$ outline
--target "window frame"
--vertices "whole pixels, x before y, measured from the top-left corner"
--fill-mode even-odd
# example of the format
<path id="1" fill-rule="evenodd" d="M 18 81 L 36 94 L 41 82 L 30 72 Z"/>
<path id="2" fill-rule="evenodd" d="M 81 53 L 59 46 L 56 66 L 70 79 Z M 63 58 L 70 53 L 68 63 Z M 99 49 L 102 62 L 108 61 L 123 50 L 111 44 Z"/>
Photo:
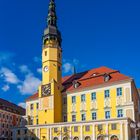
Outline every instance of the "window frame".
<path id="1" fill-rule="evenodd" d="M 81 121 L 86 121 L 86 113 L 82 113 L 81 116 Z"/>
<path id="2" fill-rule="evenodd" d="M 116 89 L 117 91 L 117 97 L 122 96 L 123 92 L 122 87 L 120 87 Z"/>
<path id="3" fill-rule="evenodd" d="M 96 92 L 92 92 L 91 95 L 91 99 L 92 101 L 96 100 Z"/>
<path id="4" fill-rule="evenodd" d="M 110 98 L 110 90 L 105 90 L 104 93 L 104 97 L 106 98 Z"/>
<path id="5" fill-rule="evenodd" d="M 105 119 L 110 119 L 111 115 L 110 111 L 105 111 Z"/>
<path id="6" fill-rule="evenodd" d="M 76 102 L 76 96 L 72 96 L 72 104 L 75 104 Z"/>
<path id="7" fill-rule="evenodd" d="M 34 104 L 32 104 L 34 103 L 30 104 L 30 110 L 33 110 L 34 108 Z"/>
<path id="8" fill-rule="evenodd" d="M 74 113 L 72 116 L 72 122 L 76 122 L 76 115 Z M 74 118 L 74 116 L 75 116 L 75 117 Z"/>
<path id="9" fill-rule="evenodd" d="M 83 94 L 81 96 L 81 102 L 86 102 L 86 96 L 87 95 Z"/>
<path id="10" fill-rule="evenodd" d="M 92 112 L 92 120 L 93 120 L 97 120 L 97 112 Z M 94 114 L 96 115 L 93 115 Z M 93 116 L 94 116 L 94 117 L 93 118 Z M 94 118 L 95 116 L 95 119 Z"/>
<path id="11" fill-rule="evenodd" d="M 118 118 L 122 118 L 124 116 L 123 109 L 118 109 L 117 112 L 117 116 Z"/>
<path id="12" fill-rule="evenodd" d="M 117 124 L 116 123 L 112 123 L 111 126 L 111 130 L 117 130 Z"/>

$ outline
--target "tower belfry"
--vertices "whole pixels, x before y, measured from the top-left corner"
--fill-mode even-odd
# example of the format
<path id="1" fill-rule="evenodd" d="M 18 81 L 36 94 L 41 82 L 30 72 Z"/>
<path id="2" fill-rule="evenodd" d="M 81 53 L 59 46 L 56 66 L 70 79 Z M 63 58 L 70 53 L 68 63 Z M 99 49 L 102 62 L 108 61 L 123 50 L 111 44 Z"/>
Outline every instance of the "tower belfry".
<path id="1" fill-rule="evenodd" d="M 39 88 L 39 95 L 41 102 L 43 111 L 40 112 L 40 115 L 45 116 L 46 116 L 44 122 L 40 122 L 40 124 L 48 123 L 61 122 L 62 117 L 61 116 L 61 88 L 62 90 L 61 84 L 62 76 L 61 72 L 62 62 L 62 54 L 61 41 L 62 43 L 61 35 L 58 29 L 57 24 L 56 8 L 54 0 L 50 0 L 48 11 L 47 23 L 47 27 L 45 28 L 43 37 L 42 56 L 42 83 Z M 42 112 L 45 111 L 47 110 L 46 114 Z M 55 115 L 58 114 L 60 115 Z M 55 105 L 55 109 L 54 107 Z"/>

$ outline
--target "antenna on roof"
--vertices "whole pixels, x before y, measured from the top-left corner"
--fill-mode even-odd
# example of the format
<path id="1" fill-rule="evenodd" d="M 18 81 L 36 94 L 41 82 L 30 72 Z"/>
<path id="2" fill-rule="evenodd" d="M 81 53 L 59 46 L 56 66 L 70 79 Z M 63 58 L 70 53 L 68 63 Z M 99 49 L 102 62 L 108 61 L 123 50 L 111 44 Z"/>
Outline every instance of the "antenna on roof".
<path id="1" fill-rule="evenodd" d="M 74 76 L 76 73 L 76 67 L 74 65 L 72 70 L 73 74 Z"/>

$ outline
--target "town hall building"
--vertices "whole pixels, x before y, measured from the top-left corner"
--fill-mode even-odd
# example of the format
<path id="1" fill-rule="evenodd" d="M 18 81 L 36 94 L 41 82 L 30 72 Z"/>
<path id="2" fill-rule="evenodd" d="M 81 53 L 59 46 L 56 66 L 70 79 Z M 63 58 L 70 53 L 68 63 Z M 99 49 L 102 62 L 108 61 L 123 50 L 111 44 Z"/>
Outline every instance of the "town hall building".
<path id="1" fill-rule="evenodd" d="M 62 46 L 61 48 L 62 41 L 61 34 L 57 26 L 57 20 L 55 2 L 54 0 L 50 0 L 47 21 L 48 25 L 44 32 L 43 38 L 42 55 L 42 81 L 39 87 L 37 92 L 26 100 L 26 115 L 24 117 L 27 123 L 21 127 L 17 127 L 13 129 L 13 140 L 132 140 L 135 136 L 134 129 L 133 131 L 130 127 L 131 122 L 136 122 L 140 121 L 140 98 L 135 84 L 134 79 L 119 72 L 120 71 L 105 67 L 105 66 L 79 73 L 74 73 L 73 75 L 62 77 Z"/>

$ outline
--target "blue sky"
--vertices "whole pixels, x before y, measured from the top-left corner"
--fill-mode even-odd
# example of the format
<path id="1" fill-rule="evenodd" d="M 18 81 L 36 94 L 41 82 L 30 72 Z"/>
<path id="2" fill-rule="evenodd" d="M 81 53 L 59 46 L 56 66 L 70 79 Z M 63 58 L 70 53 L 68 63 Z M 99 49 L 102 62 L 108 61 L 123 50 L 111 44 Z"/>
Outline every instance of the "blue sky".
<path id="1" fill-rule="evenodd" d="M 64 1 L 60 0 L 56 0 L 57 7 L 58 23 L 59 28 L 62 33 L 63 43 L 62 45 L 63 49 L 63 75 L 67 75 L 71 74 L 71 67 L 75 64 L 78 72 L 97 67 L 104 66 L 119 70 L 123 73 L 134 78 L 138 87 L 140 87 L 140 63 L 139 65 L 140 56 L 140 1 L 136 0 L 119 0 L 115 1 L 109 0 L 68 0 Z M 48 0 L 9 0 L 1 0 L 0 5 L 0 97 L 13 102 L 17 104 L 21 103 L 36 90 L 37 85 L 40 83 L 41 77 L 40 69 L 41 67 L 41 50 L 43 30 L 46 28 L 46 20 L 48 8 Z"/>

